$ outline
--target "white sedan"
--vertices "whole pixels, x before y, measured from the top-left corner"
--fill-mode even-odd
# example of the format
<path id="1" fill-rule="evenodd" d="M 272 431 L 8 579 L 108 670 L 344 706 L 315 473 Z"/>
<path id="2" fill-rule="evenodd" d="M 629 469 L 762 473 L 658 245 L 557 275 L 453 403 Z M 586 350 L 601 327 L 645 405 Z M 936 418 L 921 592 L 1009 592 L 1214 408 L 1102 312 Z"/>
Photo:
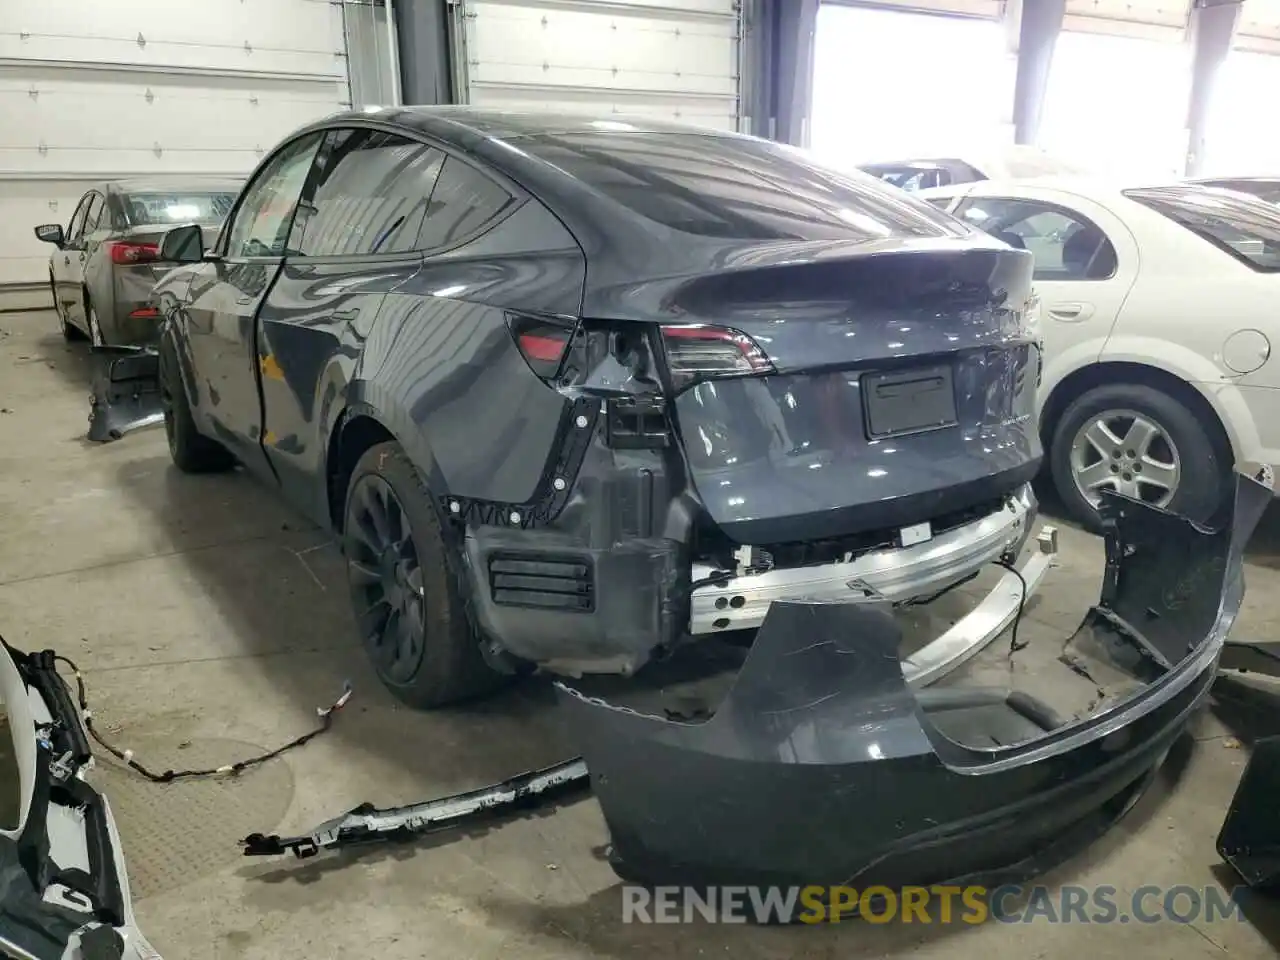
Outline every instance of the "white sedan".
<path id="1" fill-rule="evenodd" d="M 1040 298 L 1044 359 L 1040 396 L 1040 422 L 1049 471 L 1067 509 L 1085 525 L 1097 529 L 1096 504 L 1107 487 L 1209 522 L 1231 494 L 1230 471 L 1280 463 L 1280 360 L 1269 362 L 1280 339 L 1280 208 L 1243 194 L 1192 184 L 1127 189 L 1095 181 L 1053 179 L 1021 182 L 989 180 L 921 191 L 918 196 L 1012 245 L 1035 253 L 1034 287 Z"/>

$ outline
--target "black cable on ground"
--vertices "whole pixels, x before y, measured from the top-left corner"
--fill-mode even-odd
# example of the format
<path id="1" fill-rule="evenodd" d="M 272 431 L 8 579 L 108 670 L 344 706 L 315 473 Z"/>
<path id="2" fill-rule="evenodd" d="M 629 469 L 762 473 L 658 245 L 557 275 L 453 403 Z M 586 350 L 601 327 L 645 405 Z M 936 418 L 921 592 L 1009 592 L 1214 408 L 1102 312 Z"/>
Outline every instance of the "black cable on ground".
<path id="1" fill-rule="evenodd" d="M 215 776 L 237 775 L 247 769 L 264 763 L 288 751 L 302 746 L 331 728 L 335 714 L 347 704 L 352 692 L 349 683 L 339 698 L 327 708 L 316 710 L 321 724 L 314 730 L 275 749 L 248 759 L 214 768 L 182 770 L 169 770 L 162 773 L 154 772 L 135 759 L 132 750 L 118 748 L 107 741 L 96 729 L 88 705 L 86 687 L 81 672 L 74 662 L 62 655 L 55 655 L 56 660 L 67 665 L 74 673 L 77 690 L 77 700 L 88 734 L 106 751 L 149 781 L 156 783 L 168 783 L 185 779 L 197 779 Z"/>

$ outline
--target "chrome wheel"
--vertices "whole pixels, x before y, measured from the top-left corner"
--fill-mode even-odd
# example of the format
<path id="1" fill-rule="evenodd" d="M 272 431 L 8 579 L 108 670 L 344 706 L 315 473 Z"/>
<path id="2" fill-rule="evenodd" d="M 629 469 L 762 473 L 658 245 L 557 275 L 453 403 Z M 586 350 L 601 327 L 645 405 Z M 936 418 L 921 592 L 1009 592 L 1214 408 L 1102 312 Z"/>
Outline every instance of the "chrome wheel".
<path id="1" fill-rule="evenodd" d="M 426 599 L 423 572 L 405 511 L 391 486 L 379 476 L 369 475 L 361 478 L 351 493 L 348 517 L 348 577 L 361 633 L 377 670 L 385 680 L 400 684 L 409 682 L 419 670 L 425 646 Z"/>
<path id="2" fill-rule="evenodd" d="M 1072 476 L 1078 492 L 1096 507 L 1104 490 L 1111 489 L 1130 497 L 1161 507 L 1167 506 L 1176 492 L 1181 476 L 1180 456 L 1167 431 L 1151 418 L 1128 410 L 1108 410 L 1083 424 L 1073 438 L 1070 450 Z"/>

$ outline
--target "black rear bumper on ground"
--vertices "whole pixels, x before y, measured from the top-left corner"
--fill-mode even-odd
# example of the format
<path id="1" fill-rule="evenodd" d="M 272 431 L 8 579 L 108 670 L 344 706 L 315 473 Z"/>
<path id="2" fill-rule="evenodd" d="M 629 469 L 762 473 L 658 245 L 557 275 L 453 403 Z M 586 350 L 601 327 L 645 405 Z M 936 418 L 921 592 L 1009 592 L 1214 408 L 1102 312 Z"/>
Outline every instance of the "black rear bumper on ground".
<path id="1" fill-rule="evenodd" d="M 887 612 L 852 604 L 774 604 L 724 702 L 705 723 L 678 722 L 610 705 L 563 684 L 558 688 L 612 836 L 612 861 L 620 876 L 639 882 L 698 885 L 923 884 L 1042 869 L 1068 839 L 1104 826 L 1125 811 L 1211 687 L 1223 643 L 1241 602 L 1243 549 L 1272 492 L 1254 481 L 1240 480 L 1234 522 L 1216 533 L 1118 496 L 1109 503 L 1108 573 L 1102 597 L 1076 635 L 1149 681 L 1132 695 L 1093 715 L 1065 724 L 1026 699 L 960 688 L 915 695 L 904 681 L 899 655 L 900 631 Z"/>
<path id="2" fill-rule="evenodd" d="M 93 348 L 93 358 L 96 364 L 90 410 L 88 439 L 95 442 L 107 442 L 118 439 L 126 432 L 146 426 L 160 423 L 163 418 L 158 376 L 159 364 L 158 354 L 152 346 L 99 346 Z"/>

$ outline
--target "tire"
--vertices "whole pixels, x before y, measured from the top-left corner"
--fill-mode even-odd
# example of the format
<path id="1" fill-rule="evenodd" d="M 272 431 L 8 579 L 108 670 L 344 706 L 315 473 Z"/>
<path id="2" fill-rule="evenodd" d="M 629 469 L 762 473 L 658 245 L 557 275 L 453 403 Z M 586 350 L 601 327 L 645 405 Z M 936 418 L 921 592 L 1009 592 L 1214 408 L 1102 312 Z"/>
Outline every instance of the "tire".
<path id="1" fill-rule="evenodd" d="M 173 347 L 166 340 L 161 346 L 159 360 L 159 378 L 165 430 L 173 463 L 184 473 L 206 473 L 226 471 L 235 465 L 235 459 L 224 446 L 200 433 L 195 425 L 181 380 Z"/>
<path id="2" fill-rule="evenodd" d="M 1070 517 L 1095 534 L 1103 529 L 1097 510 L 1076 481 L 1086 454 L 1099 454 L 1099 464 L 1088 480 L 1107 475 L 1112 479 L 1102 482 L 1124 484 L 1132 496 L 1135 484 L 1140 498 L 1202 523 L 1212 520 L 1223 504 L 1230 488 L 1228 469 L 1212 439 L 1209 426 L 1181 401 L 1156 388 L 1132 383 L 1094 387 L 1069 405 L 1056 425 L 1050 447 L 1050 468 L 1054 484 Z M 1113 448 L 1109 460 L 1092 440 L 1082 440 L 1082 431 L 1092 431 L 1092 438 L 1103 438 L 1102 447 L 1113 446 L 1112 439 L 1133 440 L 1128 430 L 1136 430 L 1139 440 Z M 1160 435 L 1149 444 L 1150 455 L 1143 457 L 1142 437 L 1150 435 L 1152 427 Z M 1099 422 L 1108 424 L 1109 432 L 1096 429 Z M 1166 469 L 1169 463 L 1178 467 L 1175 474 Z"/>
<path id="3" fill-rule="evenodd" d="M 361 638 L 381 681 L 400 701 L 416 709 L 434 708 L 492 692 L 510 679 L 487 665 L 460 586 L 460 559 L 444 537 L 434 500 L 405 452 L 392 441 L 373 445 L 356 464 L 345 495 L 343 539 L 353 611 Z"/>

